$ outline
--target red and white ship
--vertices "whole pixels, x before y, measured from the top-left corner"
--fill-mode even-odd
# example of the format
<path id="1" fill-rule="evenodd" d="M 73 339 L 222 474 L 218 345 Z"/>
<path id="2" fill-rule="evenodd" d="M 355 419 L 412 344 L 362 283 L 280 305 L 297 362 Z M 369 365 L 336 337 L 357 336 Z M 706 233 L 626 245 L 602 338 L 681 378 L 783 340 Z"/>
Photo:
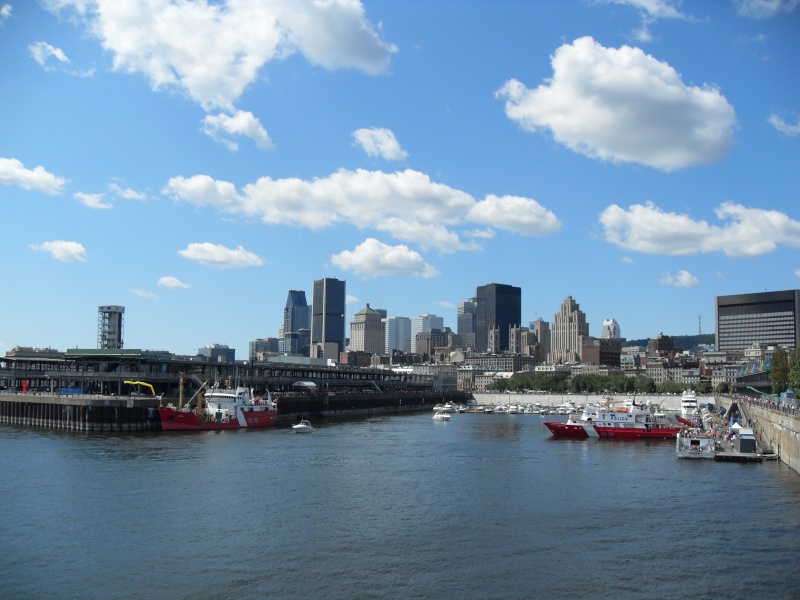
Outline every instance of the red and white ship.
<path id="1" fill-rule="evenodd" d="M 543 421 L 543 423 L 550 431 L 554 437 L 580 439 L 591 437 L 598 437 L 598 433 L 593 426 L 598 414 L 598 408 L 588 404 L 580 414 L 576 413 L 570 414 L 566 422 L 560 421 Z"/>
<path id="2" fill-rule="evenodd" d="M 600 438 L 629 439 L 674 439 L 684 427 L 669 418 L 666 414 L 658 412 L 656 405 L 646 404 L 637 404 L 633 401 L 626 404 L 626 408 L 622 410 L 599 411 L 594 422 L 594 427 Z"/>
<path id="3" fill-rule="evenodd" d="M 246 428 L 261 428 L 275 425 L 277 418 L 277 405 L 267 391 L 267 398 L 255 397 L 251 388 L 239 387 L 233 389 L 214 389 L 205 395 L 201 411 L 188 406 L 177 408 L 172 405 L 160 406 L 158 410 L 163 430 L 212 430 Z"/>

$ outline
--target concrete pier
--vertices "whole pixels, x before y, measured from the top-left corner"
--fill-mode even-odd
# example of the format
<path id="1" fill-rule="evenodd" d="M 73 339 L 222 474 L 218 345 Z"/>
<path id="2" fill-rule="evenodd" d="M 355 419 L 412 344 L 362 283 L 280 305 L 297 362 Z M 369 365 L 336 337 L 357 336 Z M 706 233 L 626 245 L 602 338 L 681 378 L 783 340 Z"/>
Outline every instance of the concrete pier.
<path id="1" fill-rule="evenodd" d="M 144 398 L 127 398 L 77 395 L 21 394 L 0 394 L 0 424 L 7 424 L 38 428 L 61 429 L 73 431 L 99 432 L 160 430 L 161 426 L 157 411 L 158 399 Z"/>

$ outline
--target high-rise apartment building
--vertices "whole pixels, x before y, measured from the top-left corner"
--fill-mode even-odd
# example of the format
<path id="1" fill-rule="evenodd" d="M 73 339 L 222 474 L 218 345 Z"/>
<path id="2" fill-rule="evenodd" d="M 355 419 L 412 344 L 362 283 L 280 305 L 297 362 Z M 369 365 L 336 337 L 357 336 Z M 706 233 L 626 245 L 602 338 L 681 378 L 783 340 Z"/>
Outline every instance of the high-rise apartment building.
<path id="1" fill-rule="evenodd" d="M 383 317 L 386 311 L 379 311 L 371 308 L 368 302 L 363 309 L 355 313 L 354 319 L 350 324 L 350 338 L 349 349 L 355 351 L 361 351 L 373 354 L 384 354 L 385 338 Z"/>
<path id="2" fill-rule="evenodd" d="M 337 344 L 336 356 L 326 357 L 338 359 L 338 354 L 345 350 L 345 316 L 346 294 L 346 281 L 334 278 L 326 278 L 319 280 L 315 280 L 313 285 L 312 304 L 311 343 L 325 349 L 326 344 Z"/>
<path id="3" fill-rule="evenodd" d="M 569 295 L 561 306 L 559 312 L 555 314 L 551 332 L 551 351 L 548 357 L 548 362 L 552 364 L 560 364 L 580 361 L 582 348 L 584 344 L 584 338 L 589 337 L 589 326 L 586 320 L 586 315 L 579 308 L 579 304 Z"/>
<path id="4" fill-rule="evenodd" d="M 492 283 L 477 288 L 476 299 L 477 306 L 476 317 L 476 351 L 485 352 L 492 350 L 504 351 L 509 349 L 509 327 L 521 325 L 521 288 L 509 285 Z M 490 335 L 495 342 L 490 349 Z"/>
<path id="5" fill-rule="evenodd" d="M 756 343 L 783 345 L 792 349 L 796 348 L 800 334 L 800 290 L 781 291 L 722 296 L 716 297 L 716 350 L 742 355 L 746 348 Z"/>
<path id="6" fill-rule="evenodd" d="M 389 317 L 384 319 L 385 331 L 385 340 L 384 351 L 386 355 L 390 355 L 395 351 L 399 351 L 407 353 L 411 353 L 411 320 L 406 317 L 396 317 Z"/>

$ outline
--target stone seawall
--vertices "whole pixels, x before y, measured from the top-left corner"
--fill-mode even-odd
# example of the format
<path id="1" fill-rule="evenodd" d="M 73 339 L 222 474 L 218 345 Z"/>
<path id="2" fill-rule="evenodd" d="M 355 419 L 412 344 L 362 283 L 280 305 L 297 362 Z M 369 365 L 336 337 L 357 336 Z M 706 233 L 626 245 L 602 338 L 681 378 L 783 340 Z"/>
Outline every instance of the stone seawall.
<path id="1" fill-rule="evenodd" d="M 800 419 L 797 415 L 768 407 L 761 402 L 738 399 L 727 397 L 720 397 L 717 402 L 728 410 L 733 402 L 741 402 L 746 404 L 749 413 L 755 421 L 754 432 L 763 436 L 772 447 L 779 459 L 800 474 Z"/>

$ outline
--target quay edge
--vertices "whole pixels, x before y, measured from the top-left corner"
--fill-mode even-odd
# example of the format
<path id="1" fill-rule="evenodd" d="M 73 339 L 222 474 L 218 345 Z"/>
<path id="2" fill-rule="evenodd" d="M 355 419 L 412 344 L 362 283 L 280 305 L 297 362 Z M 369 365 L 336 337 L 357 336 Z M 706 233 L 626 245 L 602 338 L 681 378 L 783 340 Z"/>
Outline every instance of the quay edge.
<path id="1" fill-rule="evenodd" d="M 35 428 L 59 429 L 90 432 L 122 432 L 161 431 L 161 426 L 157 406 L 170 400 L 146 397 L 112 397 L 96 395 L 66 395 L 42 393 L 0 393 L 0 423 Z M 278 425 L 287 425 L 301 418 L 311 419 L 400 414 L 430 411 L 435 404 L 448 402 L 467 403 L 468 396 L 462 392 L 434 392 L 429 390 L 424 392 L 377 393 L 373 392 L 302 395 L 276 395 L 278 402 Z"/>

